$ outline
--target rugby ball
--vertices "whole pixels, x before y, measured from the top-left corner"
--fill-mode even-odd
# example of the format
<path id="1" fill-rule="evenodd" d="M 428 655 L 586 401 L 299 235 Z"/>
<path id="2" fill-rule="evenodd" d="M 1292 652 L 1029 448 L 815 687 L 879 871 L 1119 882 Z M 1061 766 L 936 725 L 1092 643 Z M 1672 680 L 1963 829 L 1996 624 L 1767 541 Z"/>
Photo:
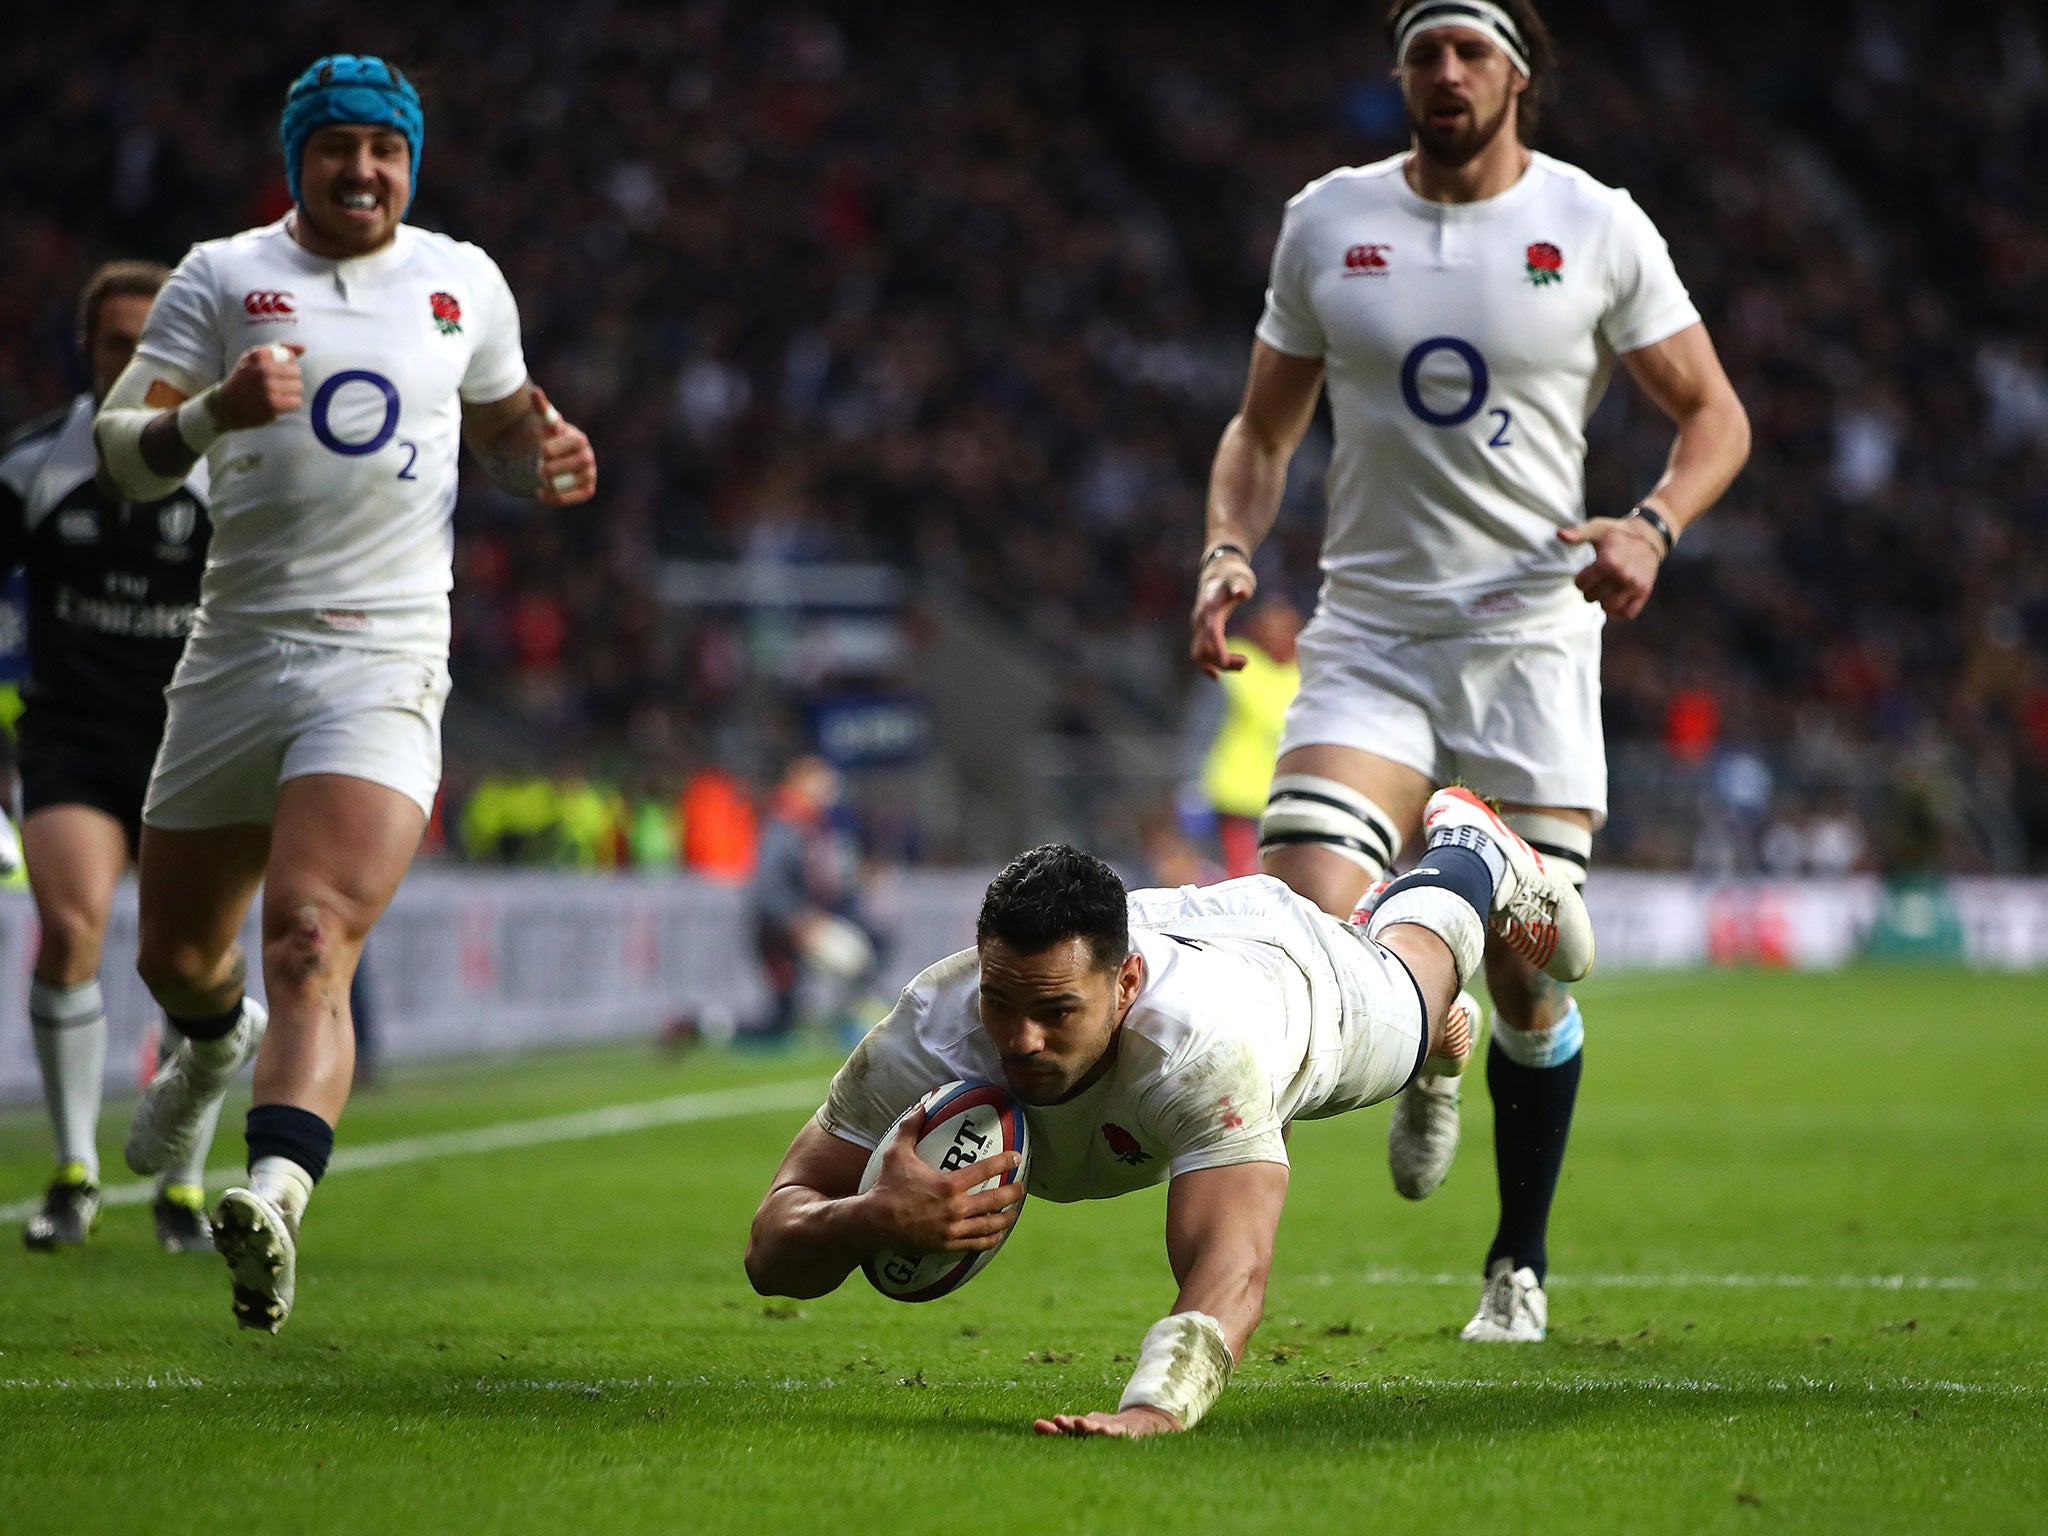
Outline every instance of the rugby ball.
<path id="1" fill-rule="evenodd" d="M 1022 1106 L 1006 1088 L 983 1081 L 953 1081 L 927 1093 L 891 1126 L 868 1160 L 859 1188 L 865 1194 L 879 1178 L 887 1148 L 904 1125 L 911 1125 L 919 1157 L 935 1170 L 954 1171 L 1009 1151 L 1022 1156 L 1018 1168 L 975 1185 L 975 1192 L 1013 1183 L 1028 1184 L 1030 1149 L 1028 1129 Z M 976 1275 L 999 1252 L 999 1247 L 983 1251 L 925 1254 L 879 1251 L 863 1262 L 863 1270 L 870 1283 L 885 1296 L 905 1302 L 924 1302 L 952 1293 Z"/>

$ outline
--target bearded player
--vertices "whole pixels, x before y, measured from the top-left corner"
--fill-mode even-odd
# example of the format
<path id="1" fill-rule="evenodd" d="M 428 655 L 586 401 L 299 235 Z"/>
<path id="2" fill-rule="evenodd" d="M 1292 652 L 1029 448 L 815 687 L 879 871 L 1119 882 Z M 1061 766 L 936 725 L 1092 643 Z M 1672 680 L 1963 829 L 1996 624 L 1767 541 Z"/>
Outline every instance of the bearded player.
<path id="1" fill-rule="evenodd" d="M 1427 805 L 1428 858 L 1390 887 L 1364 930 L 1328 916 L 1269 876 L 1130 895 L 1103 861 L 1058 844 L 1017 858 L 987 889 L 974 947 L 923 971 L 835 1076 L 825 1105 L 795 1139 L 756 1215 L 745 1262 L 760 1292 L 810 1298 L 834 1290 L 869 1253 L 986 1251 L 1004 1240 L 1025 1192 L 1017 1184 L 973 1194 L 975 1184 L 1017 1166 L 1013 1152 L 949 1174 L 922 1163 L 907 1125 L 890 1145 L 873 1188 L 859 1191 L 865 1166 L 895 1120 L 931 1088 L 955 1079 L 1003 1080 L 1024 1103 L 1032 1149 L 1031 1194 L 1056 1202 L 1103 1198 L 1168 1181 L 1166 1251 L 1179 1291 L 1171 1312 L 1146 1333 L 1132 1378 L 1115 1411 L 1057 1414 L 1036 1423 L 1042 1434 L 1134 1436 L 1192 1428 L 1214 1402 L 1259 1320 L 1289 1173 L 1284 1134 L 1290 1121 L 1331 1116 L 1390 1097 L 1428 1063 L 1455 1072 L 1471 1045 L 1452 1003 L 1479 964 L 1488 928 L 1530 962 L 1571 980 L 1592 964 L 1592 928 L 1578 893 L 1468 791 L 1448 788 Z"/>
<path id="2" fill-rule="evenodd" d="M 277 1331 L 292 1310 L 301 1220 L 330 1155 L 354 1068 L 348 992 L 366 935 L 395 892 L 425 827 L 440 778 L 439 722 L 447 692 L 452 513 L 462 441 L 503 489 L 557 506 L 583 502 L 595 492 L 596 463 L 585 434 L 561 420 L 525 372 L 516 304 L 498 268 L 480 249 L 403 223 L 419 170 L 424 124 L 418 94 L 400 71 L 375 58 L 338 55 L 316 61 L 289 88 L 280 131 L 293 210 L 273 225 L 195 247 L 173 273 L 95 427 L 102 463 L 127 496 L 161 495 L 203 455 L 211 471 L 215 536 L 190 641 L 170 688 L 168 720 L 142 817 L 139 968 L 181 1042 L 138 1104 L 125 1149 L 131 1167 L 146 1174 L 182 1158 L 239 1063 L 256 1055 L 254 1102 L 247 1119 L 249 1185 L 227 1191 L 214 1212 L 215 1240 L 232 1273 L 235 1316 L 243 1326 Z M 271 1018 L 245 994 L 246 962 L 235 936 L 259 883 L 264 891 L 261 959 Z"/>
<path id="3" fill-rule="evenodd" d="M 28 1248 L 50 1252 L 84 1243 L 97 1223 L 100 1202 L 97 1139 L 109 1031 L 100 981 L 102 948 L 117 886 L 137 847 L 144 796 L 165 718 L 164 689 L 180 656 L 197 598 L 209 533 L 206 472 L 201 464 L 163 498 L 139 503 L 111 495 L 98 481 L 92 431 L 94 412 L 132 356 L 167 269 L 150 262 L 116 261 L 101 267 L 87 283 L 79 304 L 79 338 L 91 369 L 93 389 L 18 433 L 0 452 L 0 570 L 26 567 L 29 674 L 19 728 L 24 850 L 40 928 L 28 1002 L 34 1045 L 56 1146 L 57 1167 L 40 1209 L 24 1226 Z M 182 1156 L 160 1169 L 152 1211 L 159 1242 L 171 1252 L 211 1251 L 202 1180 L 213 1128 L 208 1120 Z"/>
<path id="4" fill-rule="evenodd" d="M 1261 833 L 1262 867 L 1330 913 L 1348 914 L 1395 862 L 1434 787 L 1457 780 L 1501 804 L 1508 822 L 1555 868 L 1582 882 L 1608 794 L 1599 705 L 1600 626 L 1640 613 L 1675 542 L 1723 493 L 1748 456 L 1749 425 L 1660 236 L 1628 195 L 1525 146 L 1555 50 L 1529 0 L 1410 0 L 1388 14 L 1412 139 L 1408 153 L 1315 181 L 1288 204 L 1240 411 L 1225 429 L 1212 470 L 1191 654 L 1212 673 L 1240 665 L 1223 636 L 1226 617 L 1255 590 L 1251 555 L 1274 521 L 1290 459 L 1326 386 L 1334 428 L 1320 606 L 1300 641 L 1302 687 L 1289 712 Z M 1540 1341 L 1547 1326 L 1546 1231 L 1581 1072 L 1582 1014 L 1566 988 L 1495 943 L 1485 966 L 1498 1017 L 1487 1062 L 1501 1212 L 1468 1340 Z M 1678 431 L 1663 475 L 1635 507 L 1589 517 L 1584 498 L 1585 426 L 1617 360 Z M 1459 1077 L 1430 1070 L 1407 1086 L 1393 1115 L 1389 1155 L 1399 1192 L 1419 1200 L 1441 1183 L 1458 1142 Z"/>

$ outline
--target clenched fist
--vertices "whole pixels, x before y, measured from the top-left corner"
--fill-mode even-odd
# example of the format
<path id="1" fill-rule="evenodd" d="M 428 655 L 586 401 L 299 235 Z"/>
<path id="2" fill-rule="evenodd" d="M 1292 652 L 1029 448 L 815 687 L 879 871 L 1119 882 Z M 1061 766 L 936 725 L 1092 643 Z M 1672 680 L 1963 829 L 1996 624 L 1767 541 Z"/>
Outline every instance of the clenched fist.
<path id="1" fill-rule="evenodd" d="M 276 343 L 253 348 L 243 354 L 219 386 L 211 405 L 212 415 L 223 432 L 268 425 L 280 416 L 299 409 L 303 402 L 303 378 L 298 359 L 306 349 L 294 343 Z"/>
<path id="2" fill-rule="evenodd" d="M 538 499 L 545 504 L 563 506 L 586 502 L 595 494 L 597 469 L 595 456 L 587 434 L 564 419 L 538 387 L 533 388 L 530 407 L 538 419 L 541 436 Z"/>

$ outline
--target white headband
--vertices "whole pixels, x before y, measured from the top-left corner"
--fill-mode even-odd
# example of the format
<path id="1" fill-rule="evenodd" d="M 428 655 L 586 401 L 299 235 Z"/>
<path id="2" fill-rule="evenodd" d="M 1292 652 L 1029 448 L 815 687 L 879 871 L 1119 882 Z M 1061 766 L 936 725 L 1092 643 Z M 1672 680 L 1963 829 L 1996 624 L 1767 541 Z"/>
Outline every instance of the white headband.
<path id="1" fill-rule="evenodd" d="M 1419 0 L 1397 20 L 1395 32 L 1395 57 L 1397 65 L 1405 61 L 1409 43 L 1418 32 L 1441 26 L 1464 26 L 1487 35 L 1526 78 L 1532 74 L 1520 30 L 1506 11 L 1490 0 Z"/>

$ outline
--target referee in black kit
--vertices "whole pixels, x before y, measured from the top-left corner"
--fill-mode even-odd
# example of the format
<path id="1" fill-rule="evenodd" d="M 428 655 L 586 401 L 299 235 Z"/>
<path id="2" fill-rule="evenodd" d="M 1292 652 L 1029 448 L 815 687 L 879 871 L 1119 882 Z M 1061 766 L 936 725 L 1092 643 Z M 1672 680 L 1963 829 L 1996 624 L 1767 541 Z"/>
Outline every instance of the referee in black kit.
<path id="1" fill-rule="evenodd" d="M 210 530 L 204 460 L 169 497 L 146 503 L 128 502 L 97 482 L 92 425 L 99 401 L 129 360 L 166 268 L 124 260 L 103 266 L 88 283 L 79 306 L 79 336 L 91 368 L 93 389 L 16 432 L 0 449 L 0 574 L 27 567 L 29 676 L 18 731 L 25 859 L 42 930 L 29 997 L 34 1042 L 56 1144 L 56 1170 L 43 1204 L 23 1232 L 28 1247 L 46 1251 L 83 1243 L 98 1221 L 99 1171 L 96 1143 L 108 1029 L 99 977 L 102 944 L 117 883 L 138 848 L 142 803 L 166 716 L 165 693 L 197 605 Z M 172 1252 L 211 1250 L 201 1176 L 212 1139 L 210 1125 L 187 1163 L 162 1173 L 153 1207 L 158 1238 Z"/>

